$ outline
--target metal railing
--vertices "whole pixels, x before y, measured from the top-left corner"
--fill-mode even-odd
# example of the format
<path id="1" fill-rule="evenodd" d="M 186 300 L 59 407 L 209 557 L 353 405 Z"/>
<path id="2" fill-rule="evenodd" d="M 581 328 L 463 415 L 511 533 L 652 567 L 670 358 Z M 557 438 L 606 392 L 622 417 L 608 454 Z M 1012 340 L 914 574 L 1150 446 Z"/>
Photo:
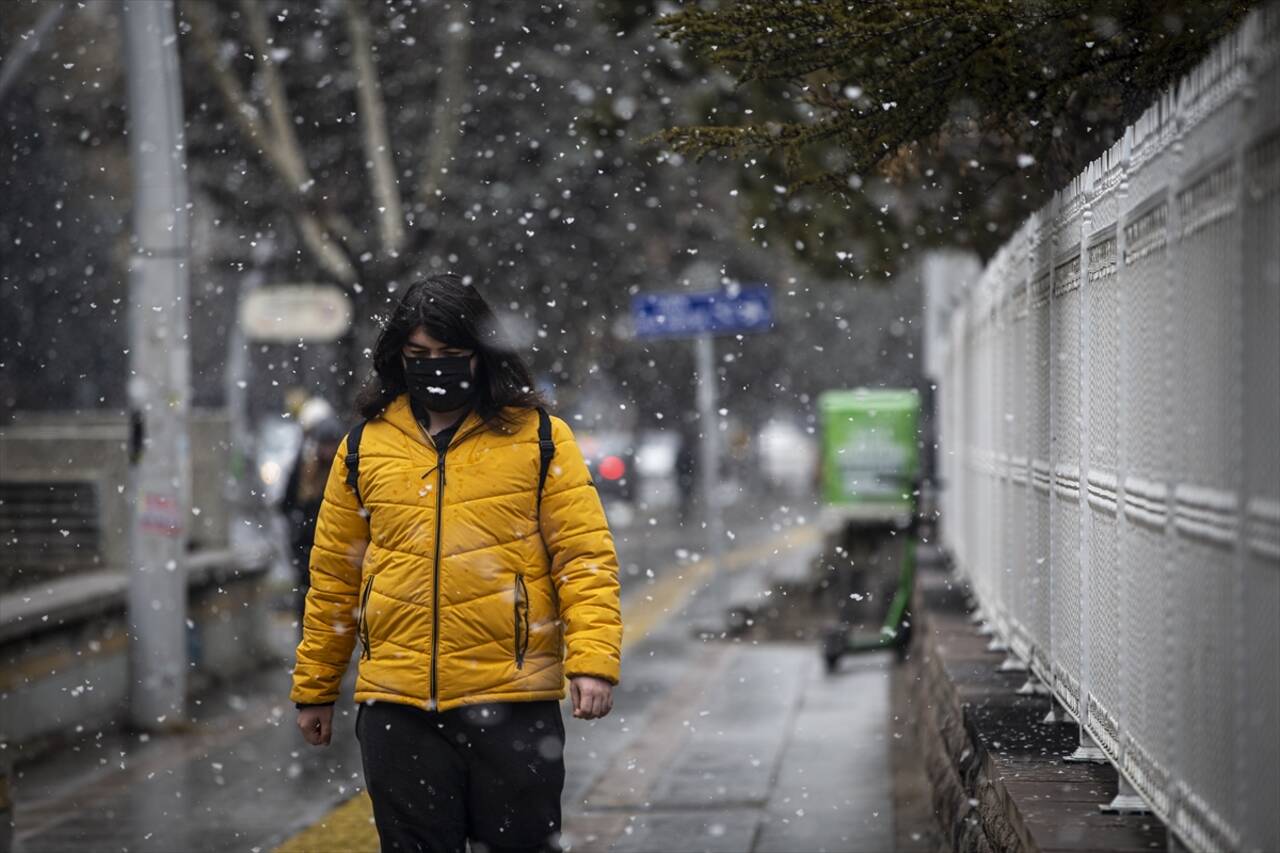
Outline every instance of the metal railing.
<path id="1" fill-rule="evenodd" d="M 1280 850 L 1280 409 L 1280 3 L 1258 9 L 1193 72 L 1128 129 L 1123 139 L 1063 190 L 1004 246 L 973 285 L 946 294 L 934 345 L 942 373 L 939 392 L 945 540 L 975 590 L 984 616 L 1013 654 L 1009 667 L 1025 664 L 1081 726 L 1083 746 L 1099 750 L 1188 847 L 1200 850 Z"/>

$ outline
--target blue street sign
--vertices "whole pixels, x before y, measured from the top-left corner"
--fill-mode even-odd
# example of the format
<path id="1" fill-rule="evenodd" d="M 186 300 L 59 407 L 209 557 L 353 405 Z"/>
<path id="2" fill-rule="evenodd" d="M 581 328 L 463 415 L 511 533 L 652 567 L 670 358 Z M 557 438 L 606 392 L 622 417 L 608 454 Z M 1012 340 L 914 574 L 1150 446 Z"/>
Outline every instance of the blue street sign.
<path id="1" fill-rule="evenodd" d="M 693 336 L 703 334 L 732 334 L 765 331 L 772 326 L 770 291 L 762 287 L 741 289 L 733 294 L 726 292 L 638 294 L 632 298 L 632 313 L 636 337 Z"/>

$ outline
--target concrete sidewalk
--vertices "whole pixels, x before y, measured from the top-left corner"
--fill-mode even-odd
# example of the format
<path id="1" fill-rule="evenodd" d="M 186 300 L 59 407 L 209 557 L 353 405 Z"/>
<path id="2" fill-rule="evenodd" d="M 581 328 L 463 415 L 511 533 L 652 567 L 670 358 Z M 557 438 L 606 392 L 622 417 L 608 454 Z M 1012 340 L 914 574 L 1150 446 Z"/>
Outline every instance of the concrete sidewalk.
<path id="1" fill-rule="evenodd" d="M 574 850 L 655 851 L 887 851 L 895 846 L 889 655 L 865 658 L 841 676 L 827 678 L 816 650 L 809 645 L 708 645 L 697 652 L 686 674 L 576 802 L 569 803 L 565 835 Z"/>
<path id="2" fill-rule="evenodd" d="M 812 537 L 789 535 L 781 548 L 756 547 L 697 584 L 624 658 L 626 677 L 612 716 L 582 729 L 570 724 L 566 758 L 570 781 L 565 793 L 564 841 L 572 850 L 626 853 L 701 851 L 921 851 L 938 849 L 938 835 L 927 800 L 927 784 L 915 745 L 914 721 L 894 712 L 906 692 L 905 676 L 890 652 L 847 658 L 837 675 L 826 676 L 817 644 L 695 639 L 690 627 L 723 623 L 725 605 L 742 589 L 762 589 L 793 560 L 811 556 Z"/>
<path id="3" fill-rule="evenodd" d="M 841 675 L 826 677 L 815 645 L 701 639 L 690 628 L 720 621 L 731 587 L 760 581 L 812 536 L 808 528 L 774 528 L 746 541 L 716 568 L 696 562 L 666 567 L 623 595 L 630 635 L 624 650 L 624 681 L 616 693 L 614 714 L 601 721 L 567 719 L 564 844 L 573 851 L 844 851 L 936 848 L 931 816 L 894 809 L 904 742 L 911 738 L 910 723 L 893 715 L 894 668 L 888 654 L 850 659 Z M 306 748 L 293 727 L 293 708 L 283 700 L 288 681 L 286 666 L 281 666 L 201 700 L 191 732 L 154 737 L 115 735 L 86 739 L 75 749 L 23 771 L 16 787 L 17 851 L 118 850 L 376 851 L 349 701 L 340 703 L 333 745 L 325 750 Z"/>

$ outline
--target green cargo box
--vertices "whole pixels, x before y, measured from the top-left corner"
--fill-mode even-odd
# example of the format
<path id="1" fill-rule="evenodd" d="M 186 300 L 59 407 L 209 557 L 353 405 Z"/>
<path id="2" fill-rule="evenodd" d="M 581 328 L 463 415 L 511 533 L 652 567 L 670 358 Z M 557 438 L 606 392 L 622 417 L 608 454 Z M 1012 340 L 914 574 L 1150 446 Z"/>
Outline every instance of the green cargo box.
<path id="1" fill-rule="evenodd" d="M 917 438 L 920 404 L 919 394 L 913 389 L 873 390 L 826 391 L 818 399 L 821 434 L 821 493 L 824 504 L 844 516 L 869 520 L 893 518 L 911 514 L 915 501 L 913 494 L 919 461 Z"/>

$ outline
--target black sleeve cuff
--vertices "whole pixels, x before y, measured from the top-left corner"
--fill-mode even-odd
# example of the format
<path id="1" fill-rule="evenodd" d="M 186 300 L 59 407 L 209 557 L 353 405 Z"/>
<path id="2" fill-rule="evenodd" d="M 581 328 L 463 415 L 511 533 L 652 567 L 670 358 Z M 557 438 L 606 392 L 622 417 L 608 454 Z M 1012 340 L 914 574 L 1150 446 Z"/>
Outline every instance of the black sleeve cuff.
<path id="1" fill-rule="evenodd" d="M 334 702 L 329 702 L 325 703 L 295 703 L 295 707 L 299 710 L 312 707 L 330 707 L 334 705 Z"/>

